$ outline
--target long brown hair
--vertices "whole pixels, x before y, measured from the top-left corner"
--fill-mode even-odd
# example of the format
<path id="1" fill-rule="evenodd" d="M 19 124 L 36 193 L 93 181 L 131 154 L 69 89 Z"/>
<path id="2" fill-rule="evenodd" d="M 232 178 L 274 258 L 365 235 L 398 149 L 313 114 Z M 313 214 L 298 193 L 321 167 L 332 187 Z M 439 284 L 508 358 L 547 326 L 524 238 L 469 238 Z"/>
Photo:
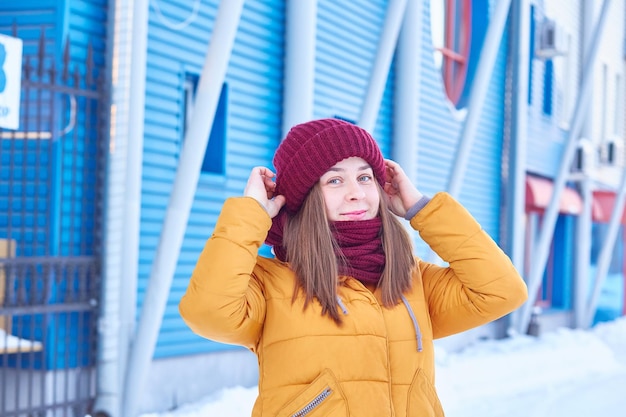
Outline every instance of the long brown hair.
<path id="1" fill-rule="evenodd" d="M 296 283 L 292 303 L 301 289 L 305 295 L 305 309 L 315 296 L 322 306 L 322 315 L 328 314 L 336 323 L 341 324 L 341 317 L 338 310 L 337 292 L 338 280 L 338 262 L 342 262 L 337 255 L 341 253 L 330 229 L 321 188 L 316 184 L 309 193 L 300 210 L 292 215 L 288 215 L 283 234 L 283 244 L 286 250 L 286 257 L 296 276 Z M 382 223 L 381 238 L 386 261 L 378 286 L 382 293 L 382 302 L 385 307 L 390 307 L 399 302 L 403 293 L 411 287 L 411 272 L 415 265 L 415 261 L 410 237 L 398 219 L 389 210 L 381 187 L 377 184 L 380 197 L 379 215 Z"/>

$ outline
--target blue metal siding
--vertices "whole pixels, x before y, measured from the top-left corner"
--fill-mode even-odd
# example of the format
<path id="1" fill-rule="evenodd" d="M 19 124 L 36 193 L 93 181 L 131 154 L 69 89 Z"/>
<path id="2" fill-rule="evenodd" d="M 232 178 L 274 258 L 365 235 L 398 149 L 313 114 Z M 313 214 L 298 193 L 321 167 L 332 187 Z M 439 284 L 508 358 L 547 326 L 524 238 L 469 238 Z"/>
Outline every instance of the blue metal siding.
<path id="1" fill-rule="evenodd" d="M 189 21 L 187 25 L 177 30 L 168 27 L 169 23 L 185 22 L 192 14 L 192 6 L 179 1 L 160 1 L 161 18 L 151 6 L 149 19 L 146 84 L 143 167 L 138 276 L 138 308 L 141 308 L 155 253 L 161 233 L 163 220 L 171 191 L 183 137 L 184 82 L 188 74 L 200 74 L 217 7 L 216 0 L 201 7 L 197 16 Z M 181 296 L 179 279 L 188 279 L 189 275 L 181 276 L 178 267 L 172 287 L 170 300 L 167 305 L 155 356 L 167 356 L 162 353 L 162 346 L 170 346 L 172 338 L 172 327 L 184 330 L 184 325 L 176 320 L 178 315 L 173 310 Z M 188 248 L 186 243 L 181 250 L 181 258 Z M 179 339 L 184 344 L 191 337 L 187 336 Z M 207 238 L 211 232 L 207 229 Z"/>
<path id="2" fill-rule="evenodd" d="M 23 40 L 23 52 L 24 58 L 27 56 L 36 56 L 39 50 L 39 45 L 42 34 L 45 38 L 45 53 L 46 57 L 54 56 L 60 49 L 56 40 L 60 32 L 57 21 L 58 5 L 56 1 L 52 0 L 25 0 L 13 2 L 6 1 L 0 2 L 0 33 L 12 36 L 17 36 Z M 17 29 L 17 34 L 13 34 L 14 24 Z"/>
<path id="3" fill-rule="evenodd" d="M 491 80 L 483 109 L 483 115 L 479 124 L 467 169 L 467 173 L 464 177 L 464 185 L 461 190 L 460 198 L 489 234 L 497 240 L 500 230 L 501 181 L 502 177 L 501 167 L 503 130 L 504 122 L 504 96 L 506 53 L 508 38 L 505 34 L 502 40 L 496 64 L 491 75 Z"/>
<path id="4" fill-rule="evenodd" d="M 259 164 L 271 167 L 273 152 L 280 140 L 281 132 L 284 28 L 284 1 L 245 1 L 225 81 L 228 91 L 225 106 L 226 112 L 225 175 L 206 173 L 201 174 L 156 348 L 155 357 L 164 357 L 236 348 L 208 341 L 192 333 L 180 318 L 177 306 L 186 288 L 194 266 L 206 240 L 211 234 L 224 201 L 228 196 L 241 195 L 251 168 Z M 198 14 L 183 30 L 170 29 L 151 7 L 148 40 L 148 55 L 141 221 L 140 228 L 139 280 L 138 301 L 141 307 L 175 174 L 182 139 L 183 87 L 186 76 L 201 73 L 219 1 L 213 0 L 207 3 L 203 1 Z M 159 1 L 161 12 L 171 22 L 184 22 L 190 15 L 192 7 L 187 1 Z"/>
<path id="5" fill-rule="evenodd" d="M 35 55 L 38 50 L 38 44 L 43 32 L 46 40 L 46 55 L 53 55 L 57 61 L 61 59 L 65 43 L 69 37 L 71 44 L 71 58 L 77 62 L 85 62 L 87 55 L 87 46 L 91 43 L 94 53 L 94 60 L 97 66 L 104 66 L 104 59 L 107 19 L 107 0 L 23 0 L 19 1 L 3 1 L 0 5 L 0 33 L 12 35 L 13 25 L 17 25 L 18 32 L 17 36 L 24 40 L 24 55 Z"/>
<path id="6" fill-rule="evenodd" d="M 316 47 L 315 99 L 314 118 L 338 116 L 347 120 L 358 121 L 363 105 L 377 51 L 387 9 L 387 1 L 366 1 L 338 2 L 327 0 L 320 0 L 318 4 L 318 21 Z M 391 118 L 394 80 L 392 68 L 386 87 L 376 125 L 373 134 L 386 157 L 390 156 L 391 128 Z"/>
<path id="7" fill-rule="evenodd" d="M 421 72 L 419 126 L 418 153 L 417 157 L 418 165 L 417 185 L 423 193 L 431 195 L 447 188 L 448 179 L 452 170 L 452 160 L 455 154 L 462 120 L 452 112 L 451 105 L 447 101 L 440 70 L 435 67 L 431 34 L 430 3 L 425 1 L 422 30 L 423 48 L 421 52 Z"/>
<path id="8" fill-rule="evenodd" d="M 66 7 L 68 8 L 67 12 L 68 18 L 66 35 L 69 36 L 71 47 L 70 51 L 72 60 L 78 62 L 83 62 L 87 59 L 88 53 L 88 48 L 92 47 L 93 59 L 95 64 L 100 67 L 104 67 L 105 61 L 108 12 L 107 0 L 64 0 L 69 3 Z"/>
<path id="9" fill-rule="evenodd" d="M 61 225 L 60 246 L 63 255 L 91 254 L 85 252 L 85 248 L 92 248 L 94 239 L 99 232 L 96 226 L 86 220 L 92 218 L 97 200 L 94 193 L 98 179 L 97 160 L 93 157 L 99 154 L 100 145 L 96 139 L 101 134 L 94 128 L 101 125 L 98 121 L 103 117 L 102 113 L 82 97 L 72 97 L 76 99 L 76 127 L 61 139 L 57 152 L 59 169 L 66 174 L 57 179 L 59 190 L 59 219 Z M 58 27 L 63 28 L 63 34 L 59 40 L 60 44 L 58 60 L 68 47 L 70 62 L 78 64 L 74 67 L 76 72 L 88 59 L 92 60 L 97 70 L 88 76 L 104 75 L 107 14 L 107 0 L 67 0 L 58 4 L 59 10 L 56 15 L 63 21 L 57 23 Z M 61 118 L 61 128 L 65 127 L 72 117 L 69 102 L 71 97 L 67 97 L 67 101 L 59 103 Z M 79 81 L 70 73 L 71 83 L 78 87 L 86 84 L 84 80 Z M 67 229 L 80 231 L 80 233 L 68 233 Z M 65 227 L 73 222 L 74 228 Z M 74 155 L 71 158 L 61 155 Z M 86 52 L 91 47 L 91 53 Z"/>
<path id="10" fill-rule="evenodd" d="M 529 80 L 529 88 L 532 99 L 529 103 L 527 131 L 528 138 L 527 147 L 529 151 L 527 155 L 527 170 L 547 177 L 555 177 L 558 171 L 568 132 L 559 126 L 559 117 L 561 109 L 554 108 L 558 103 L 552 101 L 553 94 L 558 95 L 558 92 L 551 92 L 552 88 L 562 84 L 563 80 L 557 79 L 558 75 L 552 72 L 552 64 L 545 60 L 537 58 L 533 53 L 529 60 L 532 75 Z M 533 11 L 534 20 L 531 26 L 535 28 L 534 39 L 535 47 L 539 41 L 539 35 L 537 31 L 546 14 L 544 1 L 535 1 L 531 7 Z M 572 20 L 569 16 L 574 15 L 580 6 L 579 2 L 561 1 L 559 5 L 562 15 Z M 544 107 L 547 103 L 543 101 L 550 98 L 549 109 L 551 113 L 546 112 Z M 569 30 L 575 34 L 580 28 L 576 27 Z M 564 59 L 562 56 L 555 59 Z"/>
<path id="11" fill-rule="evenodd" d="M 459 199 L 477 219 L 488 233 L 495 238 L 499 235 L 502 137 L 504 116 L 504 93 L 507 45 L 508 39 L 506 30 L 502 39 L 483 108 L 461 189 Z M 454 162 L 464 120 L 463 114 L 453 111 L 452 106 L 447 100 L 440 72 L 434 65 L 429 5 L 427 1 L 424 6 L 423 38 L 425 39 L 422 55 L 420 103 L 419 125 L 418 166 L 417 186 L 426 194 L 432 194 L 442 190 L 446 190 L 454 167 Z M 425 250 L 425 247 L 418 247 L 418 251 Z"/>

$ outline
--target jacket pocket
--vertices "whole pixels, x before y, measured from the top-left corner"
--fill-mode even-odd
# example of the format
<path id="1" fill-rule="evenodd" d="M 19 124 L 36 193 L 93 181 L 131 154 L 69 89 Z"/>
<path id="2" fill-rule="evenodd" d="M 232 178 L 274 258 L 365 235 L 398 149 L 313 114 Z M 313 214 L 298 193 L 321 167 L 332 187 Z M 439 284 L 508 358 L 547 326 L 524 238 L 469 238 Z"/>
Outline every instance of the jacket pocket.
<path id="1" fill-rule="evenodd" d="M 330 370 L 326 369 L 312 382 L 302 391 L 282 408 L 278 412 L 277 417 L 349 417 L 347 402 L 336 379 Z"/>
<path id="2" fill-rule="evenodd" d="M 426 377 L 420 368 L 416 373 L 409 389 L 407 404 L 407 417 L 444 417 L 444 412 L 434 387 Z"/>

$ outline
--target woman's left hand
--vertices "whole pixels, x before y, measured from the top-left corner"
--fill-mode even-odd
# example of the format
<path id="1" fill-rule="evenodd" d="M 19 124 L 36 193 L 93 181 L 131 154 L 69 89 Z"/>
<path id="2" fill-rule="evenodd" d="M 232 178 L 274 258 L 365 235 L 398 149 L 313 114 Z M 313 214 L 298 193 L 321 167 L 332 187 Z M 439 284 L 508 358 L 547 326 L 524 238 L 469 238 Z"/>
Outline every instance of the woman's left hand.
<path id="1" fill-rule="evenodd" d="M 408 210 L 422 198 L 422 194 L 413 184 L 400 165 L 392 160 L 385 159 L 386 171 L 386 180 L 384 188 L 389 208 L 395 215 L 404 218 Z"/>

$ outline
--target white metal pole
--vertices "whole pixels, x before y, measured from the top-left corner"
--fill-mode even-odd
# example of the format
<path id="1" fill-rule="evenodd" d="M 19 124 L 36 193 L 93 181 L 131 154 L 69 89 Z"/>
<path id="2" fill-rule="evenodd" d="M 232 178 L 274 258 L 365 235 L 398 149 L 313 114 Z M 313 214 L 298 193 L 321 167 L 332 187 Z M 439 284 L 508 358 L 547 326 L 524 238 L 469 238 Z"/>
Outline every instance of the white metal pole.
<path id="1" fill-rule="evenodd" d="M 524 271 L 525 240 L 525 187 L 527 146 L 527 116 L 528 112 L 527 95 L 518 93 L 528 91 L 529 70 L 530 16 L 529 0 L 513 0 L 511 7 L 512 25 L 511 35 L 513 39 L 512 55 L 512 85 L 510 93 L 512 102 L 510 136 L 508 155 L 508 170 L 503 173 L 503 182 L 507 185 L 505 189 L 506 209 L 505 228 L 506 232 L 505 239 L 507 251 L 518 271 Z M 511 315 L 510 327 L 516 328 L 517 312 Z"/>
<path id="2" fill-rule="evenodd" d="M 408 0 L 390 0 L 383 28 L 379 42 L 377 54 L 372 70 L 361 114 L 358 121 L 358 125 L 370 132 L 374 130 L 381 102 L 398 38 Z"/>
<path id="3" fill-rule="evenodd" d="M 313 116 L 316 43 L 317 0 L 288 0 L 287 4 L 285 55 L 285 64 L 282 137 L 286 135 L 292 126 L 310 120 Z"/>
<path id="4" fill-rule="evenodd" d="M 409 177 L 417 184 L 417 165 L 419 118 L 419 97 L 420 71 L 415 70 L 420 67 L 421 40 L 423 4 L 421 0 L 408 0 L 398 41 L 396 72 L 396 79 L 394 97 L 393 144 L 391 150 L 391 157 L 401 165 Z M 404 223 L 409 234 L 414 238 L 417 234 L 408 223 Z"/>
<path id="5" fill-rule="evenodd" d="M 231 0 L 220 2 L 196 95 L 194 110 L 184 142 L 160 238 L 154 260 L 137 330 L 137 334 L 130 353 L 124 387 L 123 417 L 133 417 L 137 414 L 147 376 L 152 359 L 170 289 L 200 173 L 202 161 L 208 144 L 209 135 L 232 50 L 243 7 L 244 0 Z"/>
<path id="6" fill-rule="evenodd" d="M 569 174 L 571 162 L 574 155 L 580 131 L 584 121 L 584 111 L 587 107 L 591 89 L 592 80 L 590 75 L 596 60 L 600 38 L 608 12 L 610 0 L 605 0 L 588 47 L 585 48 L 584 67 L 579 95 L 570 125 L 567 142 L 562 157 L 557 177 L 554 182 L 553 193 L 549 205 L 544 214 L 539 240 L 534 249 L 531 270 L 528 278 L 529 298 L 522 308 L 521 318 L 519 322 L 521 333 L 526 330 L 542 279 L 545 269 L 559 209 L 559 202 Z"/>
<path id="7" fill-rule="evenodd" d="M 422 26 L 421 21 L 422 8 L 420 0 L 408 0 L 405 14 L 398 42 L 396 73 L 396 82 L 394 94 L 394 109 L 392 158 L 401 165 L 410 178 L 415 179 L 417 175 L 417 162 L 419 95 L 420 71 L 416 70 L 420 65 L 421 35 Z"/>
<path id="8" fill-rule="evenodd" d="M 126 368 L 129 351 L 136 327 L 138 272 L 142 179 L 145 107 L 149 6 L 149 0 L 133 0 L 132 53 L 132 65 L 130 77 L 128 159 L 126 190 L 124 237 L 122 260 L 121 311 L 121 324 L 120 328 L 122 345 L 120 360 L 120 382 L 124 378 L 123 373 Z"/>
<path id="9" fill-rule="evenodd" d="M 583 209 L 577 220 L 576 231 L 577 240 L 576 249 L 576 265 L 573 303 L 574 325 L 578 328 L 584 328 L 589 292 L 589 275 L 591 254 L 592 232 L 593 182 L 588 172 L 583 172 L 582 177 L 578 184 L 583 200 Z M 591 42 L 594 26 L 594 18 L 595 2 L 584 2 L 580 7 L 583 14 L 581 25 L 581 45 L 586 45 Z M 589 139 L 592 135 L 592 112 L 587 111 L 589 105 L 588 101 L 583 113 L 579 137 Z M 593 160 L 588 169 L 592 170 L 595 165 Z M 592 77 L 594 68 L 592 67 L 590 77 Z M 592 85 L 590 94 L 593 95 L 593 87 Z"/>
<path id="10" fill-rule="evenodd" d="M 589 276 L 589 268 L 591 249 L 592 207 L 593 197 L 592 182 L 588 175 L 584 173 L 584 178 L 580 181 L 579 185 L 583 200 L 583 207 L 582 211 L 578 217 L 576 225 L 576 231 L 575 280 L 573 302 L 574 306 L 574 324 L 576 328 L 584 328 L 587 304 Z"/>
<path id="11" fill-rule="evenodd" d="M 98 325 L 99 354 L 97 368 L 97 390 L 95 410 L 111 416 L 120 416 L 123 398 L 122 384 L 130 345 L 135 327 L 142 167 L 143 149 L 148 20 L 149 0 L 136 0 L 127 3 L 117 0 L 109 5 L 110 16 L 114 17 L 109 27 L 113 36 L 113 45 L 108 52 L 112 70 L 111 77 L 112 92 L 110 122 L 109 152 L 107 174 L 106 220 L 101 315 Z"/>

